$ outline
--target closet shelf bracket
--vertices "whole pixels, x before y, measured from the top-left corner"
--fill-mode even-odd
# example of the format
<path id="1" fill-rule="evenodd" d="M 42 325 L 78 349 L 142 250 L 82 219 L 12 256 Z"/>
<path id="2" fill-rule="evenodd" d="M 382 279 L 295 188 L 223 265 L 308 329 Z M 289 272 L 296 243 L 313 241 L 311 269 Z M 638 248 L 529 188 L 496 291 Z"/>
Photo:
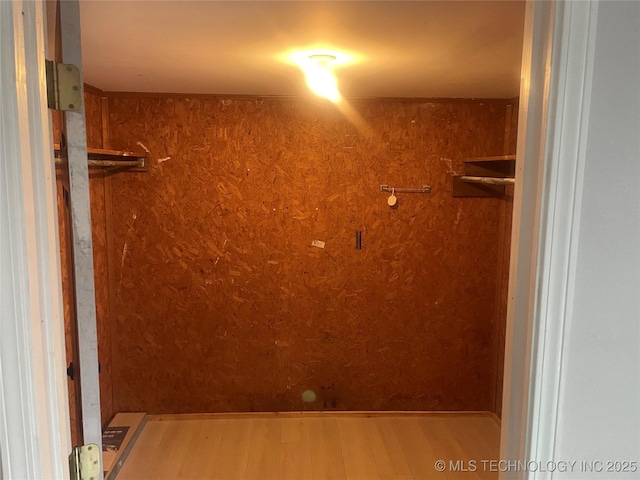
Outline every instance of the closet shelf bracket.
<path id="1" fill-rule="evenodd" d="M 147 171 L 146 155 L 131 152 L 103 149 L 87 148 L 88 166 L 93 167 L 107 168 L 111 170 L 120 169 L 125 169 L 128 171 Z M 54 149 L 56 166 L 61 165 L 62 161 L 60 153 L 60 145 L 55 144 Z"/>
<path id="2" fill-rule="evenodd" d="M 468 159 L 463 161 L 464 169 L 464 174 L 453 175 L 453 197 L 500 197 L 505 194 L 507 186 L 511 186 L 515 184 L 515 164 L 516 158 L 514 154 L 509 156 L 501 156 L 474 158 Z"/>
<path id="3" fill-rule="evenodd" d="M 515 185 L 515 178 L 504 178 L 486 177 L 470 176 L 464 175 L 459 177 L 459 179 L 464 182 L 471 183 L 483 184 L 488 185 Z"/>

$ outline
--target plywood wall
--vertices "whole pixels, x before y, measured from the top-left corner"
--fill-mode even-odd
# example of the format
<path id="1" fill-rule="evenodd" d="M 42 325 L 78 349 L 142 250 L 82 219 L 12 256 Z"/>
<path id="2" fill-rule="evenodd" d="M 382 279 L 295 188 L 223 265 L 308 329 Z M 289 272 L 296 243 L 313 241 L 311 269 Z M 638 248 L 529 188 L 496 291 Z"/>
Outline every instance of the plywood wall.
<path id="1" fill-rule="evenodd" d="M 178 97 L 145 98 L 113 95 L 109 100 L 111 144 L 119 149 L 138 149 L 138 141 L 151 151 L 150 171 L 112 177 L 113 231 L 114 410 L 158 413 L 324 409 L 387 410 L 494 410 L 496 403 L 498 299 L 500 199 L 452 198 L 452 174 L 460 172 L 462 158 L 502 154 L 505 134 L 505 101 L 361 102 L 352 105 L 370 128 L 371 137 L 354 127 L 333 106 L 311 100 L 217 99 Z M 399 194 L 399 208 L 390 209 L 379 184 L 403 187 L 433 185 L 431 195 Z M 301 393 L 309 389 L 317 394 L 316 402 L 303 403 Z M 355 250 L 355 231 L 362 231 L 362 250 Z M 324 249 L 311 246 L 315 239 L 326 243 Z"/>
<path id="2" fill-rule="evenodd" d="M 103 425 L 109 422 L 114 413 L 112 389 L 111 354 L 111 323 L 109 317 L 109 304 L 107 247 L 106 243 L 107 233 L 105 183 L 105 171 L 97 169 L 90 169 L 90 179 L 89 183 L 91 208 L 96 300 L 96 311 L 98 334 L 98 351 L 101 368 L 100 379 L 101 413 Z M 63 200 L 63 188 L 69 190 L 67 168 L 57 167 L 58 211 L 60 229 L 64 307 L 67 353 L 67 359 L 70 363 L 73 358 L 72 350 L 75 339 L 72 322 L 75 322 L 71 254 L 72 245 L 70 223 L 67 219 L 67 207 Z M 87 139 L 87 147 L 100 148 L 107 147 L 103 143 L 102 103 L 100 94 L 90 87 L 85 93 L 85 104 Z M 54 138 L 56 143 L 60 144 L 60 112 L 54 112 L 53 117 Z M 75 404 L 72 400 L 70 406 L 73 424 L 80 417 Z M 74 444 L 79 444 L 80 434 L 74 431 L 73 438 Z M 75 395 L 75 384 L 69 380 L 71 396 Z"/>

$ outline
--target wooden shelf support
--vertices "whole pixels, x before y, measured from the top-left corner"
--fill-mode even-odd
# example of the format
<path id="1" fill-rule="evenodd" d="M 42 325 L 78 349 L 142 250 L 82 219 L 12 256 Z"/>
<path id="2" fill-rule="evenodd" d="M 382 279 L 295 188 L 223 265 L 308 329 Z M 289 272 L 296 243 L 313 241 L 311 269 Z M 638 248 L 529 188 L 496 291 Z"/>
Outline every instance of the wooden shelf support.
<path id="1" fill-rule="evenodd" d="M 146 161 L 147 157 L 146 154 L 123 151 L 91 148 L 87 148 L 88 160 L 88 167 L 119 168 L 135 169 L 137 171 L 146 171 L 147 167 Z M 60 145 L 55 143 L 54 150 L 56 161 L 56 165 L 61 165 L 60 150 Z"/>
<path id="2" fill-rule="evenodd" d="M 505 185 L 513 185 L 515 181 L 515 164 L 516 158 L 514 154 L 507 156 L 496 156 L 475 158 L 464 160 L 464 174 L 453 176 L 453 197 L 499 197 L 505 194 Z"/>

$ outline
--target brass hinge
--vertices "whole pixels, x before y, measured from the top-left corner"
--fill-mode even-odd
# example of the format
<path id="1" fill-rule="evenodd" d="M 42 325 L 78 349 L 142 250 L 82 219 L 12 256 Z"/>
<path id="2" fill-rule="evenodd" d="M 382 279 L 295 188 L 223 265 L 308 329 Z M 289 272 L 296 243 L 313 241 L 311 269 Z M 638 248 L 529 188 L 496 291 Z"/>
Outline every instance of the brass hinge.
<path id="1" fill-rule="evenodd" d="M 74 448 L 69 458 L 70 468 L 70 476 L 71 480 L 97 480 L 100 476 L 101 472 L 100 453 L 97 444 L 89 444 L 87 445 L 79 446 Z"/>
<path id="2" fill-rule="evenodd" d="M 48 108 L 56 110 L 72 111 L 80 109 L 82 100 L 81 95 L 81 85 L 79 69 L 74 65 L 57 63 L 50 60 L 46 60 L 46 71 L 47 93 Z"/>

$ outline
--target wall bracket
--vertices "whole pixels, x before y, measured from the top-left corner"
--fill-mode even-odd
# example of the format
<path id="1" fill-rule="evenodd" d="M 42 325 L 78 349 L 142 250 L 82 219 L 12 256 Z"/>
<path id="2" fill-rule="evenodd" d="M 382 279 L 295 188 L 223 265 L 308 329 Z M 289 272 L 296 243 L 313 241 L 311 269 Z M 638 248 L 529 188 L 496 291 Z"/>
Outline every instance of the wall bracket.
<path id="1" fill-rule="evenodd" d="M 452 189 L 454 197 L 502 197 L 506 192 L 505 187 L 514 184 L 515 180 L 515 164 L 516 158 L 514 154 L 507 156 L 501 156 L 474 158 L 463 161 L 464 169 L 464 173 L 459 175 L 453 175 L 453 187 Z"/>
<path id="2" fill-rule="evenodd" d="M 379 185 L 379 192 L 396 193 L 431 193 L 432 186 L 427 185 L 422 186 L 424 187 L 418 188 L 396 188 L 398 187 L 393 188 L 388 185 Z"/>

